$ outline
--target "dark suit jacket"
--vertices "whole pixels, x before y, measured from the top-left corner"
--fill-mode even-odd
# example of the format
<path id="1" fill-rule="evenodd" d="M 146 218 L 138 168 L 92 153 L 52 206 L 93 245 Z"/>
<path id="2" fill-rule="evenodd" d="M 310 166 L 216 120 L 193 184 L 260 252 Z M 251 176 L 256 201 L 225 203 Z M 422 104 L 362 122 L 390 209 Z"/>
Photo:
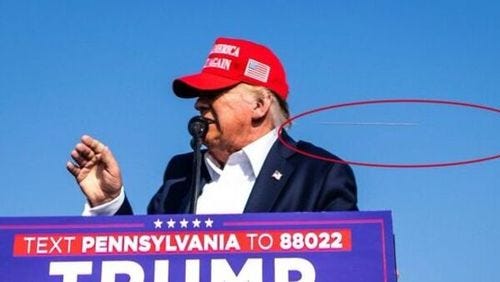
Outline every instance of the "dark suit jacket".
<path id="1" fill-rule="evenodd" d="M 277 140 L 270 151 L 257 178 L 246 205 L 244 212 L 285 212 L 357 210 L 357 189 L 353 173 L 349 165 L 325 161 L 305 156 L 290 149 Z M 193 152 L 174 156 L 169 163 L 164 174 L 163 184 L 151 200 L 148 206 L 148 214 L 179 213 L 185 213 L 189 212 L 190 188 L 192 172 Z M 329 158 L 339 159 L 337 157 L 322 149 L 303 141 L 295 142 L 284 133 L 283 137 L 290 144 L 303 151 Z M 133 212 L 127 199 L 116 214 L 130 214 Z M 202 167 L 202 180 L 201 187 L 211 180 L 204 161 Z M 279 180 L 272 176 L 275 171 L 279 171 L 283 175 Z"/>

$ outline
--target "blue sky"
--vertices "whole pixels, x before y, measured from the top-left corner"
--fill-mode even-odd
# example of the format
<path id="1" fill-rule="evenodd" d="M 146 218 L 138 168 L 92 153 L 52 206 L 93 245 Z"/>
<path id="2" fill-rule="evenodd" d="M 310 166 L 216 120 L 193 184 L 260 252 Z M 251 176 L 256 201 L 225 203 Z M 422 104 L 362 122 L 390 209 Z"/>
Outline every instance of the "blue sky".
<path id="1" fill-rule="evenodd" d="M 219 1 L 20 1 L 0 0 L 0 174 L 3 187 L 0 191 L 0 216 L 30 216 L 79 215 L 84 201 L 74 181 L 64 168 L 71 150 L 83 133 L 95 136 L 111 147 L 121 166 L 128 195 L 137 213 L 144 213 L 149 198 L 161 183 L 163 170 L 171 155 L 189 150 L 186 122 L 195 113 L 192 100 L 180 100 L 171 93 L 171 82 L 176 76 L 198 72 L 214 39 L 219 36 L 240 37 L 267 44 L 279 55 L 286 67 L 291 91 L 289 101 L 293 115 L 327 105 L 363 100 L 416 98 L 459 101 L 500 108 L 499 84 L 500 80 L 500 4 L 494 1 L 250 1 L 246 3 Z M 402 281 L 493 281 L 497 279 L 500 227 L 499 215 L 500 159 L 471 165 L 428 169 L 386 169 L 354 166 L 359 192 L 359 205 L 362 210 L 392 210 L 398 265 Z M 401 163 L 447 162 L 499 154 L 500 124 L 498 112 L 440 105 L 407 103 L 352 107 L 323 112 L 297 120 L 290 132 L 296 138 L 314 142 L 348 160 Z M 343 123 L 395 122 L 412 124 L 402 126 L 349 125 Z"/>

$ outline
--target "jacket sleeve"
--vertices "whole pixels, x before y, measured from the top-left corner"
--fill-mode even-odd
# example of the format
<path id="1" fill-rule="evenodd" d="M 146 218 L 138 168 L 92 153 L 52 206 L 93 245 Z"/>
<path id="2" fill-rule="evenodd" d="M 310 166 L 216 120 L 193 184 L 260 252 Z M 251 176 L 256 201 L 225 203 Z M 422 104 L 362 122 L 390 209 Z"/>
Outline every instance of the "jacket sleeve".
<path id="1" fill-rule="evenodd" d="M 319 191 L 316 195 L 313 211 L 357 211 L 357 187 L 353 171 L 350 166 L 337 156 L 323 149 L 303 141 L 299 141 L 296 146 L 303 151 L 308 152 L 314 155 L 326 157 L 329 161 L 312 158 L 307 158 L 311 166 L 307 168 L 308 173 L 315 176 L 310 177 L 316 184 Z"/>
<path id="2" fill-rule="evenodd" d="M 115 214 L 116 215 L 133 215 L 133 211 L 129 201 L 128 202 L 128 198 L 125 196 L 124 202 L 122 204 L 119 209 Z"/>
<path id="3" fill-rule="evenodd" d="M 191 174 L 192 168 L 192 154 L 188 153 L 189 154 L 178 155 L 173 157 L 168 164 L 163 177 L 163 181 L 162 185 L 151 199 L 147 208 L 147 214 L 180 213 L 184 212 L 186 201 L 189 195 L 188 184 L 189 180 L 187 176 Z"/>
<path id="4" fill-rule="evenodd" d="M 358 211 L 357 202 L 357 188 L 354 175 L 352 169 L 347 164 L 337 163 L 333 163 L 328 173 L 322 186 L 322 191 L 320 194 L 319 205 L 319 209 L 325 211 Z"/>

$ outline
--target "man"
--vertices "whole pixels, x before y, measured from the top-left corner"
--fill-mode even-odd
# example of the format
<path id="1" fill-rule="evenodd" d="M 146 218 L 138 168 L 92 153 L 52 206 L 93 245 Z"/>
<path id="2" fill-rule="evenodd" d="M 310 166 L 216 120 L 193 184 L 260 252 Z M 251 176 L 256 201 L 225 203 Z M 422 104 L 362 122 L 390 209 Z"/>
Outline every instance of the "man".
<path id="1" fill-rule="evenodd" d="M 226 38 L 218 38 L 210 52 L 201 72 L 174 80 L 173 91 L 180 98 L 196 98 L 195 109 L 210 123 L 204 142 L 206 149 L 202 166 L 202 190 L 195 209 L 197 214 L 218 213 L 318 211 L 357 210 L 356 184 L 351 168 L 344 164 L 328 162 L 304 156 L 285 146 L 278 140 L 277 128 L 289 118 L 287 103 L 288 87 L 284 69 L 278 57 L 267 47 L 245 40 Z M 110 150 L 99 141 L 89 136 L 84 136 L 71 153 L 74 162 L 68 162 L 67 168 L 75 178 L 87 199 L 87 205 L 83 214 L 92 215 L 132 214 L 132 210 L 123 190 L 120 169 Z M 172 157 L 166 169 L 162 185 L 149 203 L 148 213 L 187 213 L 189 209 L 192 174 L 193 152 Z M 332 158 L 336 157 L 314 145 L 301 141 L 295 142 L 284 131 L 282 138 L 300 150 Z"/>

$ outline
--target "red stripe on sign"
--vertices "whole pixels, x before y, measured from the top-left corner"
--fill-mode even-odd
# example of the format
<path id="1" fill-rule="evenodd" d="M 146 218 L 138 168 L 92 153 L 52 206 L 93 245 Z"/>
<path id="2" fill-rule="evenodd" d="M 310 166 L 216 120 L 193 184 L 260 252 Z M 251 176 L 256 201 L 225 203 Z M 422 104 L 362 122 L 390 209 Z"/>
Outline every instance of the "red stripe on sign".
<path id="1" fill-rule="evenodd" d="M 99 255 L 136 255 L 159 254 L 192 254 L 215 253 L 251 253 L 274 252 L 326 252 L 351 251 L 352 247 L 351 229 L 325 229 L 295 230 L 254 230 L 229 232 L 225 231 L 195 232 L 131 232 L 121 233 L 113 232 L 107 233 L 43 234 L 18 234 L 14 236 L 13 256 L 72 256 Z"/>

